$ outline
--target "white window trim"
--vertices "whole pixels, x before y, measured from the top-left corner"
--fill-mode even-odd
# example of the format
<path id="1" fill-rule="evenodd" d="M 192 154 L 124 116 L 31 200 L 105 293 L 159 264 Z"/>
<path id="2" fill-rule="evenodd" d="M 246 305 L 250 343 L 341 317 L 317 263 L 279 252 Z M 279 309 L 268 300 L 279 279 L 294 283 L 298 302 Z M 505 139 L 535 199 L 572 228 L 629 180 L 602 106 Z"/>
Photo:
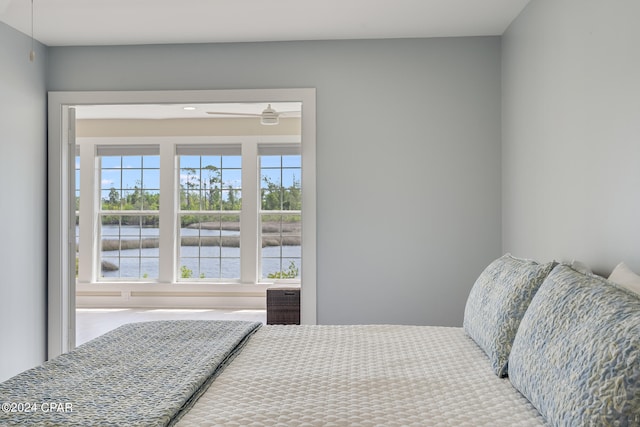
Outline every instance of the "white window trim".
<path id="1" fill-rule="evenodd" d="M 303 197 L 302 249 L 301 324 L 316 324 L 316 110 L 315 89 L 310 88 L 294 89 L 200 90 L 176 91 L 126 91 L 48 92 L 48 99 L 48 311 L 48 359 L 75 347 L 75 225 L 73 221 L 75 208 L 74 164 L 75 150 L 74 105 L 186 103 L 247 102 L 302 102 L 302 169 L 304 186 Z"/>

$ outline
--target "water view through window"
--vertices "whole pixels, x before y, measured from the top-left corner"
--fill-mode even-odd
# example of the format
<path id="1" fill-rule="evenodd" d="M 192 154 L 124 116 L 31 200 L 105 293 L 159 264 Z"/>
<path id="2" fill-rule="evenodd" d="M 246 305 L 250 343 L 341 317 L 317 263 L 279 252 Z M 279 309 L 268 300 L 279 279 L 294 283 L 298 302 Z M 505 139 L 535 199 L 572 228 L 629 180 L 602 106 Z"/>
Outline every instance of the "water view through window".
<path id="1" fill-rule="evenodd" d="M 255 217 L 258 222 L 258 278 L 262 280 L 281 279 L 299 279 L 301 266 L 301 158 L 299 154 L 274 155 L 272 150 L 255 158 L 257 177 L 251 195 L 243 188 L 242 177 L 243 157 L 238 146 L 229 154 L 210 155 L 211 146 L 200 148 L 203 154 L 176 154 L 175 187 L 176 196 L 175 281 L 239 280 L 242 274 L 241 219 L 244 197 L 255 197 L 259 200 Z M 135 149 L 128 148 L 123 155 L 113 155 L 113 147 L 101 154 L 98 149 L 100 187 L 97 231 L 99 238 L 99 271 L 96 275 L 97 281 L 157 281 L 160 276 L 161 254 L 160 214 L 167 211 L 160 208 L 160 156 L 156 154 L 157 148 L 143 148 L 141 154 L 132 155 Z M 80 192 L 79 155 L 76 161 L 76 203 L 79 208 Z M 77 242 L 80 231 L 78 226 L 76 232 Z M 79 209 L 75 213 L 80 217 Z"/>

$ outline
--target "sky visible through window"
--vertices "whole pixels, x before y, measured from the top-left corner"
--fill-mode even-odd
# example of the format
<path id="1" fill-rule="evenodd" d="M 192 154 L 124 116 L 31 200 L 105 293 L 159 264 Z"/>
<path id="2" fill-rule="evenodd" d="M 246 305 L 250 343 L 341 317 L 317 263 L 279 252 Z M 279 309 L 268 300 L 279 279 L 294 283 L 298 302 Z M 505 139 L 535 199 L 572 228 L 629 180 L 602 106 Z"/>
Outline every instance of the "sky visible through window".
<path id="1" fill-rule="evenodd" d="M 122 178 L 111 174 L 104 176 L 101 181 L 101 186 L 103 189 L 112 187 L 117 188 L 130 189 L 134 189 L 138 175 L 123 173 Z M 129 169 L 140 168 L 140 156 L 124 156 L 122 159 L 122 169 L 126 170 Z M 159 174 L 153 174 L 149 173 L 144 176 L 145 182 L 145 188 L 160 189 L 160 179 Z M 276 167 L 280 165 L 280 156 L 262 156 L 261 166 L 264 168 Z M 282 156 L 282 166 L 285 168 L 300 167 L 300 156 Z M 225 161 L 225 167 L 234 168 L 241 166 L 241 160 L 240 156 L 226 156 Z M 300 181 L 300 174 L 284 174 L 282 185 L 285 187 L 293 186 L 294 180 Z M 159 168 L 159 157 L 155 156 L 145 156 L 145 168 Z M 80 160 L 78 155 L 75 160 L 76 164 L 75 188 L 78 195 L 80 190 Z M 106 157 L 102 168 L 114 168 L 119 162 L 119 157 Z M 280 179 L 279 172 L 275 171 L 264 175 L 269 177 L 275 182 L 279 183 Z M 239 180 L 230 179 L 224 184 L 231 185 L 235 188 L 239 186 Z M 186 173 L 181 173 L 179 178 L 181 183 L 185 183 L 188 178 Z M 184 162 L 183 167 L 195 167 L 197 166 Z M 190 162 L 195 162 L 195 159 Z"/>

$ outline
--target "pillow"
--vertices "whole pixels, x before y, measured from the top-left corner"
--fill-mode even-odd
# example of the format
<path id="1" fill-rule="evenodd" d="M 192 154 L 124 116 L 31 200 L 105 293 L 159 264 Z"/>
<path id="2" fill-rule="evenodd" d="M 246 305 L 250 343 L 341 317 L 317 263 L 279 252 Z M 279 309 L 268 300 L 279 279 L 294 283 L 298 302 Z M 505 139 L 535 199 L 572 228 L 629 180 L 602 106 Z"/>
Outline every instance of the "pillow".
<path id="1" fill-rule="evenodd" d="M 570 266 L 575 270 L 582 273 L 587 274 L 592 274 L 592 271 L 590 267 L 585 263 L 575 259 L 571 262 Z"/>
<path id="2" fill-rule="evenodd" d="M 580 273 L 567 266 L 558 266 L 553 270 L 537 292 L 520 324 L 509 359 L 509 378 L 513 385 L 532 403 L 551 425 L 574 426 L 601 425 L 640 426 L 640 297 L 601 278 Z"/>
<path id="3" fill-rule="evenodd" d="M 620 262 L 614 269 L 608 279 L 608 280 L 613 282 L 632 291 L 640 294 L 640 276 L 636 274 L 623 262 Z"/>
<path id="4" fill-rule="evenodd" d="M 492 369 L 498 376 L 503 377 L 507 375 L 507 363 L 512 344 L 521 319 L 540 285 L 556 263 L 541 264 L 528 260 L 519 259 L 506 254 L 491 263 L 480 275 L 471 289 L 465 308 L 463 326 L 466 333 L 483 349 L 490 359 Z"/>

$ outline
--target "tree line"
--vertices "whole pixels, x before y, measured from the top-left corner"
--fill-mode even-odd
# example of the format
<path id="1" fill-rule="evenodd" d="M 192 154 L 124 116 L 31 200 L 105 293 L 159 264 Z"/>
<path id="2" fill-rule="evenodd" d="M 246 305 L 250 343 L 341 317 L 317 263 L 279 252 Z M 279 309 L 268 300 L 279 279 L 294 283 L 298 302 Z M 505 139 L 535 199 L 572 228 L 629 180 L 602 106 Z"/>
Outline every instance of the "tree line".
<path id="1" fill-rule="evenodd" d="M 207 175 L 202 180 L 197 174 L 197 168 L 183 168 L 187 173 L 187 177 L 184 182 L 180 184 L 180 209 L 184 211 L 197 210 L 207 210 L 236 211 L 241 209 L 242 203 L 241 190 L 234 188 L 230 184 L 225 188 L 222 183 L 220 170 L 214 166 L 210 165 L 202 168 L 207 171 Z M 107 196 L 102 198 L 101 202 L 102 210 L 115 210 L 119 211 L 136 210 L 148 210 L 153 211 L 159 209 L 160 196 L 158 191 L 149 191 L 142 189 L 141 181 L 137 181 L 133 189 L 124 190 L 125 194 L 121 194 L 121 190 L 111 187 Z M 286 187 L 263 176 L 261 190 L 261 210 L 301 210 L 302 198 L 300 180 L 294 179 L 290 186 Z M 157 227 L 159 219 L 157 215 L 140 217 L 116 215 L 103 216 L 102 224 L 141 225 L 141 219 L 144 226 Z M 202 221 L 202 217 L 191 215 L 183 217 L 182 226 Z M 79 209 L 79 196 L 76 200 L 76 208 Z"/>

